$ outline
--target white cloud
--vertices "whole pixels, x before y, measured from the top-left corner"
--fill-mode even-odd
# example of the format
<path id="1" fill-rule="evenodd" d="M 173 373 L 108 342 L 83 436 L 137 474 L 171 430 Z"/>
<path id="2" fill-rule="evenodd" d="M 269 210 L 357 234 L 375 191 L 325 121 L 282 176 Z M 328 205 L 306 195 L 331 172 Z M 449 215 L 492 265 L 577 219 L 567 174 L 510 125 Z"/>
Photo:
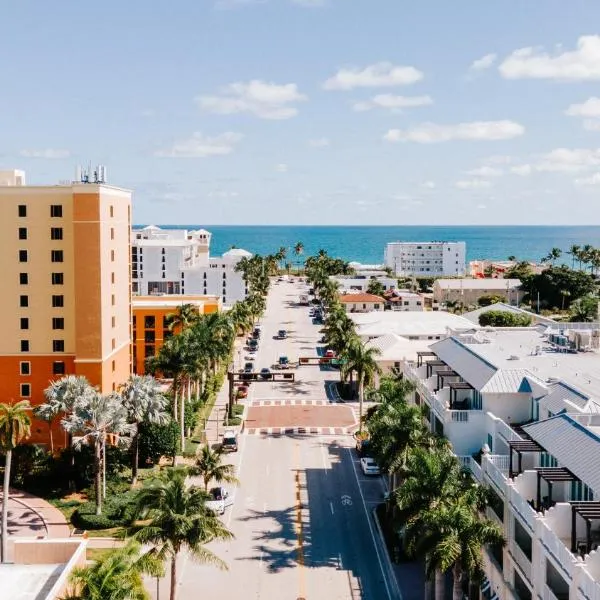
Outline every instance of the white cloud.
<path id="1" fill-rule="evenodd" d="M 221 95 L 208 96 L 199 96 L 194 99 L 203 111 L 220 114 L 250 113 L 260 118 L 278 120 L 292 118 L 298 114 L 298 109 L 294 105 L 299 102 L 306 101 L 307 97 L 299 92 L 296 84 L 291 83 L 280 85 L 259 80 L 253 80 L 249 82 L 238 82 L 230 84 L 221 90 Z"/>
<path id="2" fill-rule="evenodd" d="M 579 186 L 591 186 L 600 185 L 600 172 L 598 172 L 587 178 L 576 179 L 575 184 Z"/>
<path id="3" fill-rule="evenodd" d="M 571 51 L 565 51 L 559 46 L 554 54 L 550 54 L 541 48 L 527 47 L 515 51 L 500 64 L 499 71 L 504 78 L 511 79 L 548 79 L 568 81 L 583 81 L 600 79 L 600 36 L 592 35 L 590 36 L 581 36 L 578 40 L 576 49 Z"/>
<path id="4" fill-rule="evenodd" d="M 281 173 L 286 173 L 288 170 L 288 165 L 284 163 L 279 163 L 281 164 L 277 164 L 275 167 L 276 172 Z"/>
<path id="5" fill-rule="evenodd" d="M 470 69 L 472 71 L 480 71 L 485 70 L 491 67 L 495 62 L 497 58 L 497 54 L 493 53 L 490 53 L 476 60 L 471 64 Z"/>
<path id="6" fill-rule="evenodd" d="M 521 165 L 517 165 L 510 168 L 511 173 L 521 176 L 527 176 L 531 174 L 532 172 L 532 166 L 529 164 L 525 164 Z"/>
<path id="7" fill-rule="evenodd" d="M 503 175 L 503 170 L 495 167 L 485 166 L 481 166 L 483 167 L 476 168 L 466 172 L 468 173 L 466 174 L 478 177 L 498 177 Z"/>
<path id="8" fill-rule="evenodd" d="M 576 149 L 558 148 L 542 156 L 538 164 L 534 165 L 536 170 L 546 172 L 576 172 L 586 170 L 595 166 L 600 165 L 600 149 Z"/>
<path id="9" fill-rule="evenodd" d="M 237 144 L 242 140 L 243 136 L 240 133 L 228 132 L 212 137 L 203 135 L 201 132 L 195 132 L 190 138 L 176 142 L 169 148 L 157 151 L 155 155 L 160 157 L 181 158 L 203 158 L 211 156 L 226 155 L 231 153 Z"/>
<path id="10" fill-rule="evenodd" d="M 431 190 L 436 188 L 436 183 L 433 181 L 426 181 L 421 184 L 421 186 L 422 188 Z"/>
<path id="11" fill-rule="evenodd" d="M 411 130 L 404 131 L 397 129 L 391 129 L 384 135 L 384 140 L 391 142 L 409 141 L 419 143 L 436 143 L 454 140 L 493 141 L 510 139 L 522 135 L 525 130 L 521 124 L 507 120 L 471 122 L 452 125 L 441 125 L 433 123 L 425 123 Z"/>
<path id="12" fill-rule="evenodd" d="M 476 208 L 480 210 L 484 210 L 487 209 L 487 205 L 483 204 L 478 204 Z"/>
<path id="13" fill-rule="evenodd" d="M 334 76 L 324 82 L 323 88 L 327 90 L 351 90 L 357 88 L 386 87 L 391 87 L 414 84 L 423 78 L 423 73 L 417 69 L 411 66 L 398 66 L 388 62 L 379 62 L 364 68 L 356 67 L 352 67 L 340 69 Z"/>
<path id="14" fill-rule="evenodd" d="M 482 162 L 489 165 L 505 165 L 509 164 L 513 161 L 513 157 L 506 155 L 493 155 L 484 159 Z"/>
<path id="15" fill-rule="evenodd" d="M 295 4 L 300 6 L 309 7 L 321 7 L 326 5 L 326 0 L 291 0 L 292 4 Z"/>
<path id="16" fill-rule="evenodd" d="M 366 101 L 358 102 L 353 105 L 353 110 L 361 112 L 377 108 L 389 109 L 393 112 L 400 112 L 404 109 L 432 105 L 433 101 L 431 97 L 427 95 L 423 96 L 403 96 L 388 94 L 380 94 Z"/>
<path id="17" fill-rule="evenodd" d="M 323 138 L 318 138 L 310 140 L 309 141 L 309 146 L 316 148 L 326 147 L 330 145 L 330 140 L 325 137 L 321 137 Z"/>
<path id="18" fill-rule="evenodd" d="M 62 159 L 70 157 L 70 151 L 62 149 L 46 148 L 48 149 L 31 149 L 21 150 L 19 154 L 23 157 L 28 158 L 55 159 Z"/>
<path id="19" fill-rule="evenodd" d="M 474 179 L 472 180 L 463 180 L 455 182 L 455 187 L 459 189 L 468 190 L 484 189 L 488 189 L 493 186 L 490 181 L 479 179 Z"/>
<path id="20" fill-rule="evenodd" d="M 600 119 L 597 120 L 587 119 L 583 121 L 583 125 L 584 129 L 588 131 L 593 131 L 595 132 L 600 131 Z"/>
<path id="21" fill-rule="evenodd" d="M 565 112 L 566 115 L 571 116 L 594 118 L 600 117 L 600 98 L 596 97 L 591 97 L 583 103 L 570 105 Z"/>

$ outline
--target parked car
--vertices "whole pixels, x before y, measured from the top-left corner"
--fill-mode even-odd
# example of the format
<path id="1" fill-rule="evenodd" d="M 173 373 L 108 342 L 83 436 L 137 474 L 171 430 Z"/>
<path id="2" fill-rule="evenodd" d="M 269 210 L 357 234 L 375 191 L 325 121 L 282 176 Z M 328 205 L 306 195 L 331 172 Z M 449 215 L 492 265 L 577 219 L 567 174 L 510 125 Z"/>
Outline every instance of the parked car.
<path id="1" fill-rule="evenodd" d="M 232 451 L 237 452 L 238 446 L 237 435 L 234 430 L 226 430 L 223 436 L 223 440 L 221 446 L 222 450 L 227 451 Z"/>
<path id="2" fill-rule="evenodd" d="M 266 368 L 262 368 L 260 372 L 260 377 L 265 380 L 271 379 L 273 377 L 269 368 L 265 367 Z"/>
<path id="3" fill-rule="evenodd" d="M 329 349 L 327 351 L 326 349 L 324 356 L 327 358 L 335 358 L 335 353 L 333 350 Z"/>
<path id="4" fill-rule="evenodd" d="M 278 362 L 279 368 L 282 369 L 289 369 L 290 365 L 289 360 L 287 356 L 280 356 Z"/>
<path id="5" fill-rule="evenodd" d="M 252 373 L 254 370 L 254 363 L 252 362 L 246 362 L 244 368 L 244 373 Z"/>
<path id="6" fill-rule="evenodd" d="M 364 475 L 380 475 L 380 469 L 376 462 L 373 458 L 369 457 L 364 457 L 360 459 L 361 468 Z"/>
<path id="7" fill-rule="evenodd" d="M 281 339 L 286 339 L 287 337 L 287 331 L 283 329 L 280 329 L 278 332 L 278 338 Z"/>

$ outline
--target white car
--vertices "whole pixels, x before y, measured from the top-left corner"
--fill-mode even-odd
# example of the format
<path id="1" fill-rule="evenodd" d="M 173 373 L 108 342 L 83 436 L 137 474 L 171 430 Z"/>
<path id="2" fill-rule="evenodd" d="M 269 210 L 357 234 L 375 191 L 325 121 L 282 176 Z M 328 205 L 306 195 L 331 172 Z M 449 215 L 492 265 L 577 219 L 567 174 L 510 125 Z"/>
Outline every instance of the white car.
<path id="1" fill-rule="evenodd" d="M 234 498 L 224 488 L 219 486 L 211 489 L 209 493 L 211 499 L 206 502 L 206 506 L 212 510 L 218 515 L 224 515 L 225 509 L 233 504 Z"/>
<path id="2" fill-rule="evenodd" d="M 380 475 L 380 469 L 376 462 L 373 458 L 368 457 L 364 457 L 360 459 L 361 468 L 364 475 Z"/>

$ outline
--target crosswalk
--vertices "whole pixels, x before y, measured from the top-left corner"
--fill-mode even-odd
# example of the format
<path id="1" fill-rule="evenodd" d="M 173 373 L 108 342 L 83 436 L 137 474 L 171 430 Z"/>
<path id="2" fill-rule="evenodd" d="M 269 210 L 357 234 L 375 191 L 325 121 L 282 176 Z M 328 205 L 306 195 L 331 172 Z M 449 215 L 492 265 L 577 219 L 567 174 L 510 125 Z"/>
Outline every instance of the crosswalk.
<path id="1" fill-rule="evenodd" d="M 249 407 L 287 406 L 338 406 L 338 402 L 332 402 L 328 400 L 318 399 L 303 398 L 301 399 L 283 399 L 279 400 L 271 399 L 253 399 L 248 404 Z"/>
<path id="2" fill-rule="evenodd" d="M 358 425 L 354 425 L 349 427 L 275 427 L 245 428 L 242 434 L 252 436 L 288 435 L 333 435 L 337 436 L 342 435 L 352 435 L 358 429 Z"/>

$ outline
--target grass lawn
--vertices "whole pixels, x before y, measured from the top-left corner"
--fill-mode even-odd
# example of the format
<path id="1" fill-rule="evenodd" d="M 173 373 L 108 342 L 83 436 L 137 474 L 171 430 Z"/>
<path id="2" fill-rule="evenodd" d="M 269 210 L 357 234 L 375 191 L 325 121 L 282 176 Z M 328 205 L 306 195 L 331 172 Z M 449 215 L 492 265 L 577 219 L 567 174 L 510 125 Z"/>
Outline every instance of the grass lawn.
<path id="1" fill-rule="evenodd" d="M 114 549 L 108 548 L 86 548 L 86 557 L 88 561 L 95 561 L 99 560 L 105 556 Z"/>
<path id="2" fill-rule="evenodd" d="M 93 530 L 88 530 L 87 533 L 88 538 L 103 538 L 120 537 L 124 531 L 124 527 L 116 527 L 112 528 Z"/>

